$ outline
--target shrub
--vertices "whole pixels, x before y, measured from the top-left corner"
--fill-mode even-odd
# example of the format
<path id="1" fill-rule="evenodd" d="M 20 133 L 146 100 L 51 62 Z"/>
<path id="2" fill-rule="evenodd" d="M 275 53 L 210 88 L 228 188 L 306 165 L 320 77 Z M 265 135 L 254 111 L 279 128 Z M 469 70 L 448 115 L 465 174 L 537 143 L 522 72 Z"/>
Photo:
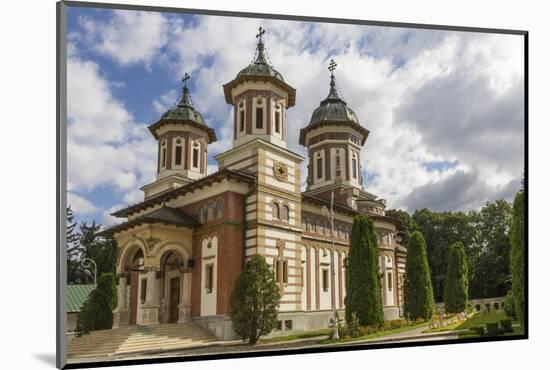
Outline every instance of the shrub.
<path id="1" fill-rule="evenodd" d="M 345 332 L 348 336 L 352 337 L 356 337 L 360 336 L 361 332 L 360 331 L 359 320 L 358 320 L 356 312 L 352 312 L 352 316 L 350 321 L 346 322 Z"/>
<path id="2" fill-rule="evenodd" d="M 432 285 L 426 250 L 426 243 L 421 233 L 417 231 L 411 234 L 408 245 L 408 250 L 406 260 L 406 269 L 404 289 L 405 298 L 404 301 L 404 309 L 406 318 L 413 321 L 419 319 L 429 320 L 432 316 L 434 311 L 434 302 Z"/>
<path id="3" fill-rule="evenodd" d="M 478 326 L 474 327 L 471 327 L 470 330 L 474 332 L 478 335 L 480 336 L 484 336 L 485 334 L 485 328 L 482 326 Z"/>
<path id="4" fill-rule="evenodd" d="M 76 330 L 80 335 L 95 330 L 108 329 L 112 329 L 113 320 L 112 311 L 116 308 L 117 304 L 116 284 L 114 274 L 110 273 L 103 273 L 100 277 L 96 288 L 90 294 L 86 300 L 77 316 L 77 325 Z"/>
<path id="5" fill-rule="evenodd" d="M 389 330 L 401 328 L 409 325 L 409 323 L 404 319 L 397 319 L 395 320 L 390 320 L 385 322 L 383 327 L 384 327 L 385 330 Z"/>
<path id="6" fill-rule="evenodd" d="M 511 289 L 507 294 L 505 300 L 504 309 L 505 313 L 509 318 L 513 319 L 517 319 L 515 308 L 514 299 L 514 295 Z"/>
<path id="7" fill-rule="evenodd" d="M 486 323 L 487 336 L 490 337 L 494 337 L 499 335 L 499 330 L 498 322 L 493 322 L 489 323 Z"/>
<path id="8" fill-rule="evenodd" d="M 263 256 L 255 255 L 246 261 L 244 268 L 235 284 L 235 287 L 230 299 L 230 313 L 234 332 L 244 340 L 248 340 L 249 344 L 255 344 L 261 335 L 265 335 L 271 332 L 277 325 L 278 308 L 280 297 L 279 288 L 274 278 L 274 274 Z"/>
<path id="9" fill-rule="evenodd" d="M 512 320 L 508 319 L 503 319 L 505 320 L 500 320 L 500 325 L 504 331 L 505 332 L 513 332 L 512 325 Z"/>
<path id="10" fill-rule="evenodd" d="M 354 217 L 352 228 L 350 251 L 347 258 L 346 279 L 346 320 L 351 320 L 352 312 L 356 312 L 360 325 L 379 325 L 383 324 L 383 312 L 381 288 L 381 280 L 379 274 L 379 262 L 378 247 L 373 222 L 366 216 L 359 215 Z"/>

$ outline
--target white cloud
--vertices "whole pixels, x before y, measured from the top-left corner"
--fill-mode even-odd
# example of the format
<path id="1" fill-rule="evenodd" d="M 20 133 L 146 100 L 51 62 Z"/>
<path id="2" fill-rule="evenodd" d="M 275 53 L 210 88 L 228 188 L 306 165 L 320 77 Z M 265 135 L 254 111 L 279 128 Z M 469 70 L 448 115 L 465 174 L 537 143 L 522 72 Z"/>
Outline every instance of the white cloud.
<path id="1" fill-rule="evenodd" d="M 68 190 L 67 195 L 67 205 L 70 206 L 75 215 L 79 216 L 96 212 L 99 209 L 86 198 Z"/>
<path id="2" fill-rule="evenodd" d="M 85 31 L 89 42 L 93 44 L 95 49 L 101 54 L 112 58 L 122 65 L 129 65 L 139 63 L 144 63 L 148 68 L 167 41 L 166 29 L 167 25 L 166 19 L 160 13 L 123 10 L 114 10 L 108 22 L 99 24 L 88 18 L 81 17 L 79 20 L 80 24 Z"/>
<path id="3" fill-rule="evenodd" d="M 102 76 L 96 63 L 73 57 L 68 59 L 68 140 L 67 144 L 68 160 L 68 182 L 74 191 L 89 191 L 103 185 L 110 185 L 120 190 L 132 189 L 144 182 L 152 180 L 156 153 L 154 141 L 145 125 L 138 124 L 124 106 L 112 96 L 108 81 Z"/>

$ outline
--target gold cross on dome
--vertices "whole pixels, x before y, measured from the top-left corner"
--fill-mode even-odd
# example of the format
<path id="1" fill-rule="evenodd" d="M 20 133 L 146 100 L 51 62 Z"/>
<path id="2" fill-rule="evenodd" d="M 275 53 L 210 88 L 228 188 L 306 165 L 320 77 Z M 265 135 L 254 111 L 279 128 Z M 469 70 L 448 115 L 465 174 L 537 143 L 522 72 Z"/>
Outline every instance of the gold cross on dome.
<path id="1" fill-rule="evenodd" d="M 259 39 L 260 44 L 262 41 L 262 35 L 265 34 L 265 29 L 263 29 L 260 25 L 259 30 L 259 31 L 257 35 L 256 34 L 256 38 L 260 38 Z"/>
<path id="2" fill-rule="evenodd" d="M 332 76 L 333 75 L 333 71 L 335 70 L 337 65 L 335 61 L 332 58 L 329 64 L 328 70 L 331 71 Z"/>

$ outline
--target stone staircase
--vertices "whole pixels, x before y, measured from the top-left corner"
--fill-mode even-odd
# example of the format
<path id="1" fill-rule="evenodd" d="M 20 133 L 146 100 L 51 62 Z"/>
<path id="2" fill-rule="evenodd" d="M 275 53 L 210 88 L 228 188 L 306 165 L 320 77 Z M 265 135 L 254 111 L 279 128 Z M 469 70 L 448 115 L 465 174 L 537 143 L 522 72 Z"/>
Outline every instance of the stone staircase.
<path id="1" fill-rule="evenodd" d="M 68 348 L 68 358 L 101 357 L 136 354 L 146 352 L 164 351 L 182 349 L 213 342 L 218 341 L 216 337 L 193 322 L 183 324 L 164 324 L 148 326 L 142 326 L 138 325 L 115 329 L 94 331 L 80 337 L 70 337 L 67 344 Z"/>

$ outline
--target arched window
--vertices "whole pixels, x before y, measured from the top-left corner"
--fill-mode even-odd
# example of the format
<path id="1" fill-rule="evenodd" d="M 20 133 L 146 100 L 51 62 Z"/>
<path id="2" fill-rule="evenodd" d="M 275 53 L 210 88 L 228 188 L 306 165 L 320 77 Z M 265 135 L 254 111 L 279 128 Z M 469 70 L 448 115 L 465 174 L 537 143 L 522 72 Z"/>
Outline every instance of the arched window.
<path id="1" fill-rule="evenodd" d="M 196 169 L 200 168 L 199 167 L 199 144 L 198 142 L 194 142 L 192 152 L 192 167 Z"/>
<path id="2" fill-rule="evenodd" d="M 288 206 L 286 205 L 285 204 L 282 208 L 282 215 L 281 219 L 284 221 L 289 221 L 289 217 L 290 211 Z"/>
<path id="3" fill-rule="evenodd" d="M 280 219 L 280 209 L 278 203 L 274 202 L 273 201 L 272 208 L 272 218 L 275 219 Z"/>
<path id="4" fill-rule="evenodd" d="M 183 164 L 183 143 L 182 138 L 179 137 L 175 138 L 173 142 L 174 148 L 174 158 L 173 156 L 174 162 L 174 167 L 181 167 Z"/>
<path id="5" fill-rule="evenodd" d="M 214 203 L 212 203 L 208 205 L 208 210 L 207 217 L 208 221 L 215 219 L 216 208 L 216 204 Z"/>
<path id="6" fill-rule="evenodd" d="M 165 168 L 166 166 L 167 146 L 166 140 L 163 139 L 161 143 L 160 158 L 160 166 L 161 168 Z"/>

